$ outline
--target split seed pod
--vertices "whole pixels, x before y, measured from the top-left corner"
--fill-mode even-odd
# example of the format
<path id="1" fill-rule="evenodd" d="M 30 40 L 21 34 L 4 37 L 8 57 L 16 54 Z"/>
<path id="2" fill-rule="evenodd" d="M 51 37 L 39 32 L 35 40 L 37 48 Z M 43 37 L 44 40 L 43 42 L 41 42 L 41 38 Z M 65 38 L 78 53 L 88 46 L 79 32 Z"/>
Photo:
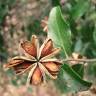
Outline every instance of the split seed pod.
<path id="1" fill-rule="evenodd" d="M 46 41 L 41 45 L 43 46 L 39 47 L 39 43 L 37 37 L 34 35 L 33 34 L 31 42 L 27 41 L 25 41 L 22 43 L 21 44 L 22 49 L 24 50 L 26 54 L 24 55 L 26 56 L 17 56 L 11 59 L 13 60 L 9 61 L 9 63 L 5 65 L 5 68 L 13 68 L 17 75 L 25 73 L 26 71 L 30 71 L 29 72 L 27 80 L 27 84 L 31 84 L 35 85 L 42 84 L 40 83 L 44 82 L 45 78 L 45 74 L 49 75 L 51 78 L 56 79 L 57 77 L 58 72 L 60 68 L 61 63 L 62 62 L 57 59 L 53 57 L 60 52 L 60 48 L 55 48 L 53 47 L 53 43 L 51 39 L 44 40 Z"/>

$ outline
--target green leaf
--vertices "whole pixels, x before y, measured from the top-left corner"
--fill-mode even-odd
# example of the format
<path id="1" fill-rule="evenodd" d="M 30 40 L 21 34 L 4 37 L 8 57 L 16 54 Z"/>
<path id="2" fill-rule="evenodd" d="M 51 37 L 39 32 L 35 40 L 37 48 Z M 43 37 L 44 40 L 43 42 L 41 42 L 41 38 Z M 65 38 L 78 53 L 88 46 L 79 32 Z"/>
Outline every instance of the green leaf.
<path id="1" fill-rule="evenodd" d="M 84 15 L 84 14 L 88 9 L 90 6 L 90 2 L 89 1 L 91 0 L 79 0 L 75 6 L 74 5 L 71 11 L 71 17 L 74 21 L 75 20 L 79 18 Z"/>
<path id="2" fill-rule="evenodd" d="M 86 42 L 94 41 L 93 40 L 93 35 L 94 27 L 94 23 L 90 21 L 86 22 L 85 20 L 85 23 L 81 25 L 81 27 L 80 31 L 82 35 L 82 39 L 83 43 Z"/>
<path id="3" fill-rule="evenodd" d="M 90 63 L 88 67 L 87 66 L 86 75 L 88 79 L 89 80 L 94 84 L 96 84 L 96 62 L 92 63 Z"/>
<path id="4" fill-rule="evenodd" d="M 52 0 L 52 4 L 53 6 L 57 6 L 60 5 L 60 0 Z"/>
<path id="5" fill-rule="evenodd" d="M 48 37 L 52 39 L 54 41 L 55 45 L 59 46 L 59 48 L 60 46 L 65 56 L 72 54 L 71 53 L 71 32 L 69 26 L 65 20 L 64 19 L 62 15 L 61 10 L 59 6 L 58 6 L 56 7 L 55 7 L 51 10 L 49 18 L 48 25 L 49 30 L 48 33 Z"/>
<path id="6" fill-rule="evenodd" d="M 4 18 L 7 13 L 8 10 L 6 6 L 5 5 L 1 5 L 0 3 L 0 24 L 3 22 Z"/>
<path id="7" fill-rule="evenodd" d="M 1 48 L 4 44 L 3 36 L 2 36 L 0 32 L 0 50 Z"/>
<path id="8" fill-rule="evenodd" d="M 82 79 L 84 75 L 84 65 L 82 64 L 75 64 L 77 65 L 73 65 L 72 68 L 75 72 L 79 74 L 79 75 Z"/>
<path id="9" fill-rule="evenodd" d="M 1 25 L 6 15 L 8 14 L 9 8 L 11 8 L 16 4 L 16 0 L 0 0 L 0 23 Z"/>
<path id="10" fill-rule="evenodd" d="M 83 43 L 80 37 L 80 39 L 79 39 L 78 37 L 78 41 L 77 39 L 74 47 L 74 52 L 80 53 L 81 52 L 83 47 Z"/>
<path id="11" fill-rule="evenodd" d="M 69 92 L 75 92 L 88 90 L 92 84 L 86 81 L 82 80 L 82 78 L 70 67 L 66 64 L 65 63 L 62 67 L 62 70 L 60 70 L 60 75 L 59 73 L 58 78 L 55 83 L 56 83 L 57 87 L 62 91 L 60 92 L 66 92 L 64 93 Z"/>
<path id="12" fill-rule="evenodd" d="M 69 0 L 69 1 L 72 7 L 73 6 L 76 4 L 77 0 Z"/>
<path id="13" fill-rule="evenodd" d="M 96 46 L 96 23 L 95 26 L 93 34 L 93 39 L 95 43 Z"/>
<path id="14" fill-rule="evenodd" d="M 49 17 L 48 26 L 49 29 L 48 33 L 48 37 L 52 39 L 54 41 L 55 45 L 61 47 L 62 50 L 64 55 L 63 56 L 65 55 L 66 56 L 71 54 L 71 34 L 70 34 L 71 32 L 69 26 L 65 20 L 64 19 L 61 13 L 60 7 L 58 6 L 59 7 L 54 7 L 51 12 Z M 91 85 L 92 84 L 83 80 L 82 79 L 79 75 L 79 74 L 74 71 L 73 69 L 68 66 L 69 65 L 64 64 L 62 67 L 63 70 L 60 70 L 60 74 L 58 75 L 58 79 L 56 81 L 57 86 L 61 89 L 62 92 L 66 92 L 70 91 L 71 92 L 75 92 L 85 90 L 87 90 Z M 81 72 L 84 72 L 80 70 L 78 70 Z"/>

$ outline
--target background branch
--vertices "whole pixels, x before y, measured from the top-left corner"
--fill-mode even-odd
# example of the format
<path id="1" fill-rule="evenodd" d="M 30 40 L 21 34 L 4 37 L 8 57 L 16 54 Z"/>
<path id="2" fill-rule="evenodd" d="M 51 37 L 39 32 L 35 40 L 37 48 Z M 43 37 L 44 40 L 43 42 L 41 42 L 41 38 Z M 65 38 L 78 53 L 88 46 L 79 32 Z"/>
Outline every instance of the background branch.
<path id="1" fill-rule="evenodd" d="M 74 61 L 83 62 L 96 62 L 96 58 L 92 59 L 69 59 L 71 58 L 62 60 L 62 62 Z"/>

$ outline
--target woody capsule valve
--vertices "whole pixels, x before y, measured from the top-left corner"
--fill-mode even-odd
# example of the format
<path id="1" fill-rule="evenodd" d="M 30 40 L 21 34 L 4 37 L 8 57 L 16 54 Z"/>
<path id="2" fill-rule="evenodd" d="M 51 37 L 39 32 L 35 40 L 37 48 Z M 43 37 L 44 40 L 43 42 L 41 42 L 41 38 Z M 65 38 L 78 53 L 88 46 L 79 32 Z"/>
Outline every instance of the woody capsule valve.
<path id="1" fill-rule="evenodd" d="M 26 56 L 17 56 L 13 58 L 6 64 L 5 63 L 5 68 L 13 68 L 17 75 L 25 73 L 26 71 L 30 71 L 29 72 L 27 80 L 27 84 L 31 84 L 35 85 L 42 84 L 40 83 L 44 82 L 45 78 L 46 75 L 44 74 L 46 74 L 50 76 L 51 78 L 56 79 L 57 77 L 58 72 L 60 68 L 61 63 L 62 62 L 54 57 L 54 56 L 59 53 L 60 49 L 61 48 L 54 48 L 53 45 L 53 41 L 50 39 L 46 39 L 44 43 L 40 46 L 42 47 L 39 47 L 39 43 L 38 38 L 34 35 L 33 34 L 32 39 L 31 41 L 25 41 L 21 43 L 21 46 L 24 51 L 25 55 Z"/>

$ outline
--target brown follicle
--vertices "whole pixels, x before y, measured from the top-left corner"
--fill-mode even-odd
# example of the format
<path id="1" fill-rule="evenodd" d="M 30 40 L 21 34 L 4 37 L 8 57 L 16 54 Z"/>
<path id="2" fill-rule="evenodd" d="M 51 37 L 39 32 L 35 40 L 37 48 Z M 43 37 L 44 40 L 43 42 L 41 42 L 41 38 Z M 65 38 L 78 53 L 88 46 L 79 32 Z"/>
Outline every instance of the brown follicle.
<path id="1" fill-rule="evenodd" d="M 39 68 L 37 67 L 36 67 L 33 73 L 30 83 L 34 84 L 32 85 L 37 85 L 41 83 L 43 81 L 43 77 L 41 72 Z"/>
<path id="2" fill-rule="evenodd" d="M 45 62 L 43 63 L 42 63 L 49 71 L 54 72 L 58 72 L 59 68 L 58 65 L 57 65 L 53 62 Z"/>
<path id="3" fill-rule="evenodd" d="M 45 74 L 49 75 L 51 78 L 56 79 L 57 77 L 58 72 L 61 64 L 61 62 L 55 58 L 56 59 L 51 58 L 53 59 L 50 58 L 56 55 L 58 52 L 59 54 L 60 48 L 54 48 L 52 39 L 46 39 L 44 43 L 42 44 L 40 48 L 39 49 L 39 45 L 38 38 L 34 35 L 33 35 L 30 43 L 30 41 L 25 41 L 21 43 L 21 47 L 24 49 L 24 56 L 17 56 L 12 59 L 12 61 L 11 61 L 7 64 L 5 65 L 7 69 L 8 68 L 13 68 L 17 75 L 20 74 L 18 75 L 25 73 L 27 71 L 29 71 L 27 81 L 27 85 L 29 85 L 29 83 L 34 85 L 38 85 L 42 83 L 43 81 L 44 83 L 45 78 Z M 26 56 L 25 54 L 26 52 L 27 54 Z"/>
<path id="4" fill-rule="evenodd" d="M 35 44 L 32 43 L 32 45 L 30 42 L 24 41 L 26 42 L 21 43 L 21 47 L 29 54 L 35 57 L 37 54 L 37 52 Z"/>
<path id="5" fill-rule="evenodd" d="M 41 57 L 43 57 L 50 54 L 52 51 L 53 47 L 52 40 L 50 38 L 45 45 L 41 52 Z"/>
<path id="6" fill-rule="evenodd" d="M 9 68 L 17 65 L 24 62 L 24 60 L 19 60 L 21 59 L 15 60 L 13 59 L 9 61 L 10 62 L 6 64 L 5 63 L 4 68 Z"/>

